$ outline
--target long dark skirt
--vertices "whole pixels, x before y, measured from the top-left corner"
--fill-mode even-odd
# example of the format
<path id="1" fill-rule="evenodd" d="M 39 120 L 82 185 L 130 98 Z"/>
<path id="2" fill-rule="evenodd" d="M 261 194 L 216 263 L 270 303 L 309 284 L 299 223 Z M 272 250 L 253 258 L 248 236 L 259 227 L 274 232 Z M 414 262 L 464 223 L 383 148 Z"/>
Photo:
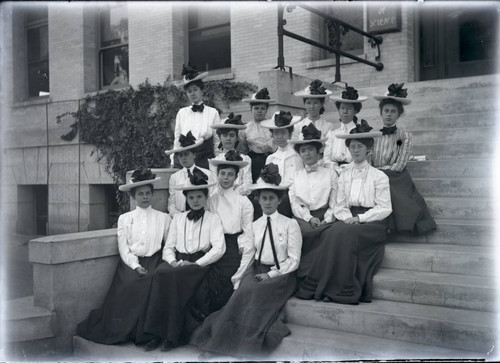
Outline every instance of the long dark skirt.
<path id="1" fill-rule="evenodd" d="M 283 321 L 281 312 L 287 301 L 292 295 L 296 286 L 296 277 L 294 272 L 259 282 L 254 276 L 259 273 L 264 273 L 270 271 L 270 266 L 264 266 L 254 262 L 244 273 L 240 286 L 233 294 L 228 303 L 220 310 L 210 315 L 204 322 L 202 326 L 195 330 L 192 336 L 191 343 L 197 345 L 200 349 L 221 354 L 258 358 L 276 348 L 284 337 L 290 334 L 290 331 Z"/>
<path id="2" fill-rule="evenodd" d="M 251 159 L 252 163 L 251 166 L 252 178 L 252 182 L 255 183 L 260 176 L 261 170 L 264 168 L 266 160 L 270 153 L 259 153 L 252 151 L 248 151 L 248 155 Z"/>
<path id="3" fill-rule="evenodd" d="M 185 344 L 189 339 L 189 335 L 196 325 L 191 310 L 197 299 L 209 298 L 207 297 L 200 297 L 198 290 L 211 266 L 201 267 L 197 265 L 182 266 L 174 268 L 170 266 L 167 262 L 163 262 L 158 267 L 155 272 L 152 284 L 150 300 L 147 309 L 144 330 L 148 333 L 157 337 L 168 340 L 172 345 L 177 346 Z M 193 254 L 177 254 L 177 260 L 181 259 L 187 261 L 193 262 L 200 258 L 204 253 L 201 252 Z"/>
<path id="4" fill-rule="evenodd" d="M 148 270 L 148 274 L 144 277 L 140 277 L 120 259 L 111 284 L 102 306 L 98 309 L 91 311 L 87 319 L 80 323 L 77 327 L 77 333 L 82 337 L 103 344 L 114 344 L 131 341 L 137 344 L 145 343 L 153 337 L 143 332 L 144 322 L 147 306 L 149 301 L 150 291 L 155 269 L 161 262 L 161 250 L 150 257 L 139 257 L 139 264 Z"/>
<path id="5" fill-rule="evenodd" d="M 335 222 L 322 234 L 321 243 L 311 255 L 311 260 L 306 268 L 302 268 L 302 272 L 305 277 L 299 282 L 299 289 L 296 295 L 299 298 L 321 300 L 325 298 L 337 303 L 354 304 L 371 301 L 372 293 L 372 281 L 382 261 L 384 254 L 384 243 L 386 239 L 386 220 L 359 224 L 346 224 L 341 221 Z"/>
<path id="6" fill-rule="evenodd" d="M 427 207 L 425 200 L 418 191 L 406 167 L 402 172 L 397 172 L 386 170 L 382 170 L 389 178 L 393 213 L 388 217 L 388 228 L 392 230 L 401 231 L 407 231 L 419 234 L 424 234 L 436 229 L 436 224 Z"/>

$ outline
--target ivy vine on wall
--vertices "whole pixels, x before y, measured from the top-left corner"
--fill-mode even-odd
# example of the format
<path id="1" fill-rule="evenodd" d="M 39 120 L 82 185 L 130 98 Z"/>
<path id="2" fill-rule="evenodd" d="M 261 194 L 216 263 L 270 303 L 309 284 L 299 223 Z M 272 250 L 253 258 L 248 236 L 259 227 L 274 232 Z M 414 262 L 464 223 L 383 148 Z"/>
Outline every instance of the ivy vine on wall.
<path id="1" fill-rule="evenodd" d="M 125 183 L 126 172 L 142 166 L 153 168 L 165 168 L 170 166 L 170 159 L 163 151 L 172 148 L 174 139 L 175 118 L 179 109 L 189 104 L 187 97 L 182 89 L 175 86 L 167 79 L 164 85 L 151 85 L 147 80 L 136 88 L 130 87 L 119 90 L 111 90 L 86 97 L 81 103 L 79 110 L 57 116 L 58 123 L 65 116 L 70 115 L 76 118 L 69 133 L 61 136 L 63 140 L 72 141 L 79 132 L 81 142 L 93 145 L 98 161 L 103 163 L 105 169 L 112 177 L 115 184 Z M 221 108 L 229 108 L 231 103 L 239 101 L 250 93 L 256 91 L 256 86 L 246 82 L 232 82 L 225 80 L 205 82 L 204 97 L 205 104 L 217 108 L 221 113 Z M 128 210 L 128 197 L 123 193 L 118 193 L 117 198 L 122 212 Z"/>

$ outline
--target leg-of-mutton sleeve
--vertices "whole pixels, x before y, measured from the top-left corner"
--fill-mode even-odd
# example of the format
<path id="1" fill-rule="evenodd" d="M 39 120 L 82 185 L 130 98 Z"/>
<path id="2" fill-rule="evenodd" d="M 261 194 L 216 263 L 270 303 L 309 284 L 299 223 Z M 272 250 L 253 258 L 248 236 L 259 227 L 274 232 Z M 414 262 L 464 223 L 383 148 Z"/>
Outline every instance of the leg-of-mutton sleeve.
<path id="1" fill-rule="evenodd" d="M 287 251 L 288 257 L 284 261 L 280 261 L 280 269 L 275 266 L 271 267 L 271 270 L 267 273 L 271 278 L 283 275 L 295 271 L 298 267 L 300 262 L 302 243 L 302 236 L 299 225 L 295 219 L 289 219 L 287 231 L 287 235 L 288 241 Z"/>
<path id="2" fill-rule="evenodd" d="M 131 236 L 131 223 L 127 215 L 120 215 L 117 226 L 117 231 L 118 247 L 120 256 L 123 262 L 132 269 L 134 270 L 138 267 L 140 267 L 138 257 L 131 252 L 129 247 L 128 240 Z"/>
<path id="3" fill-rule="evenodd" d="M 344 221 L 347 219 L 352 217 L 352 212 L 351 214 L 350 208 L 348 204 L 348 197 L 347 192 L 345 187 L 346 183 L 345 179 L 348 174 L 343 172 L 338 179 L 337 194 L 336 203 L 334 207 L 334 216 L 339 220 Z"/>
<path id="4" fill-rule="evenodd" d="M 175 215 L 172 222 L 170 225 L 170 228 L 168 234 L 165 245 L 162 252 L 162 259 L 170 264 L 176 260 L 176 255 L 177 231 L 177 223 L 176 219 L 178 215 Z"/>
<path id="5" fill-rule="evenodd" d="M 288 192 L 292 211 L 294 216 L 298 218 L 302 219 L 307 222 L 312 218 L 310 211 L 306 206 L 301 204 L 298 200 L 297 195 L 297 179 L 300 178 L 299 171 L 294 174 L 290 187 Z"/>
<path id="6" fill-rule="evenodd" d="M 330 181 L 331 179 L 331 185 L 330 196 L 328 200 L 328 208 L 324 215 L 324 221 L 328 223 L 333 222 L 335 219 L 334 211 L 337 200 L 338 178 L 336 172 L 333 170 L 331 170 Z"/>
<path id="7" fill-rule="evenodd" d="M 252 227 L 254 212 L 254 208 L 252 204 L 248 198 L 244 197 L 241 200 L 241 225 L 243 233 L 239 235 L 237 239 L 239 248 L 244 248 L 247 244 L 247 240 L 250 240 L 251 244 L 253 241 Z"/>
<path id="8" fill-rule="evenodd" d="M 221 221 L 218 215 L 212 212 L 209 223 L 209 239 L 211 247 L 209 251 L 202 257 L 194 262 L 202 267 L 213 263 L 220 259 L 224 254 L 226 250 L 225 240 L 223 228 Z"/>
<path id="9" fill-rule="evenodd" d="M 177 186 L 176 177 L 174 177 L 175 173 L 169 178 L 169 196 L 167 201 L 167 205 L 168 211 L 172 216 L 179 213 L 184 212 L 178 208 L 177 203 L 177 194 L 179 193 L 183 193 L 180 191 L 175 189 L 175 186 Z"/>
<path id="10" fill-rule="evenodd" d="M 400 172 L 405 168 L 411 156 L 413 144 L 412 141 L 411 133 L 406 132 L 402 132 L 402 138 L 396 142 L 396 147 L 399 149 L 397 153 L 397 157 L 394 163 L 390 166 L 389 170 Z"/>
<path id="11" fill-rule="evenodd" d="M 243 275 L 246 270 L 254 260 L 255 258 L 256 249 L 254 241 L 253 226 L 253 222 L 250 227 L 246 233 L 246 237 L 243 242 L 244 244 L 244 250 L 238 270 L 236 272 L 231 278 L 235 291 L 239 286 L 240 282 Z M 238 243 L 240 242 L 238 239 Z"/>
<path id="12" fill-rule="evenodd" d="M 390 215 L 392 211 L 390 191 L 389 180 L 386 174 L 375 169 L 371 169 L 369 174 L 374 173 L 373 177 L 375 190 L 374 201 L 375 199 L 375 206 L 374 206 L 364 213 L 358 215 L 360 223 L 370 222 L 383 220 Z"/>
<path id="13" fill-rule="evenodd" d="M 245 130 L 240 130 L 238 133 L 238 138 L 239 142 L 236 148 L 240 153 L 247 155 L 250 150 L 249 149 L 247 139 L 247 135 Z"/>

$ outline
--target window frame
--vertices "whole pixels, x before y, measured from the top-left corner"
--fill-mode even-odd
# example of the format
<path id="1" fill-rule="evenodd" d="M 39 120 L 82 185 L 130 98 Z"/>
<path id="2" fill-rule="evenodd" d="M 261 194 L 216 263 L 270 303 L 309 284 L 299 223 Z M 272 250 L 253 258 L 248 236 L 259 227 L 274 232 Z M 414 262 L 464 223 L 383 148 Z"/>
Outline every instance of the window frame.
<path id="1" fill-rule="evenodd" d="M 26 66 L 27 98 L 33 100 L 33 99 L 48 98 L 50 95 L 50 72 L 48 78 L 48 91 L 37 91 L 40 92 L 45 92 L 48 94 L 40 95 L 31 95 L 30 92 L 32 85 L 30 81 L 30 66 L 47 62 L 47 67 L 49 70 L 50 64 L 49 39 L 49 27 L 48 14 L 49 8 L 48 4 L 35 5 L 41 7 L 46 6 L 47 14 L 45 18 L 33 21 L 28 20 L 29 15 L 28 12 L 32 9 L 26 9 L 23 13 L 23 19 L 24 35 L 26 50 Z M 35 60 L 29 60 L 30 46 L 28 36 L 29 31 L 35 29 L 40 29 L 46 27 L 47 29 L 47 58 L 39 58 Z"/>

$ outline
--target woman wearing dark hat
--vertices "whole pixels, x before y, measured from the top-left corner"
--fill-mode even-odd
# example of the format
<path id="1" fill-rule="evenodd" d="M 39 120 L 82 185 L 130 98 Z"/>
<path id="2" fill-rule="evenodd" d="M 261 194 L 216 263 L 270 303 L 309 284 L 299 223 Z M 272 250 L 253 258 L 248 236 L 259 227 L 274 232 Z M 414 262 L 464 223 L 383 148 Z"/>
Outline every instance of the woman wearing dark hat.
<path id="1" fill-rule="evenodd" d="M 238 177 L 239 173 L 248 166 L 248 162 L 244 160 L 241 154 L 232 149 L 223 155 L 224 159 L 217 158 L 209 160 L 210 166 L 215 168 L 217 174 L 219 187 L 216 191 L 208 200 L 207 209 L 218 214 L 222 222 L 226 246 L 226 251 L 223 257 L 213 265 L 221 277 L 221 288 L 218 294 L 211 299 L 212 311 L 219 310 L 229 299 L 233 291 L 233 285 L 230 278 L 236 273 L 241 262 L 241 255 L 244 250 L 245 242 L 251 235 L 251 227 L 253 220 L 254 209 L 249 199 L 243 196 L 235 190 L 234 184 Z"/>
<path id="2" fill-rule="evenodd" d="M 373 146 L 373 138 L 380 136 L 381 132 L 369 132 L 372 128 L 364 121 L 347 135 L 338 135 L 344 139 L 353 159 L 342 173 L 338 181 L 337 199 L 334 211 L 335 217 L 339 220 L 324 231 L 321 237 L 321 245 L 316 248 L 311 256 L 311 261 L 304 273 L 305 278 L 301 280 L 297 294 L 297 298 L 332 301 L 337 303 L 352 304 L 371 301 L 372 293 L 372 280 L 383 259 L 386 236 L 386 218 L 392 212 L 388 177 L 384 173 L 369 165 L 366 159 Z"/>
<path id="3" fill-rule="evenodd" d="M 180 84 L 184 89 L 192 105 L 180 109 L 177 114 L 176 119 L 174 135 L 174 148 L 180 148 L 179 138 L 181 134 L 186 135 L 190 130 L 194 136 L 203 140 L 202 145 L 197 149 L 195 164 L 203 168 L 208 169 L 208 159 L 214 157 L 218 152 L 218 148 L 219 142 L 218 137 L 210 126 L 211 125 L 220 123 L 219 113 L 216 109 L 203 104 L 203 91 L 204 85 L 202 79 L 208 75 L 207 72 L 200 74 L 194 67 L 183 65 L 182 75 L 184 76 L 183 80 Z"/>
<path id="4" fill-rule="evenodd" d="M 192 329 L 196 326 L 196 319 L 197 315 L 193 313 L 199 305 L 205 305 L 209 296 L 197 293 L 210 270 L 210 266 L 222 257 L 225 251 L 225 245 L 222 225 L 218 215 L 205 210 L 209 187 L 213 185 L 208 182 L 208 176 L 196 168 L 186 184 L 176 187 L 184 193 L 191 211 L 175 214 L 163 252 L 163 262 L 159 265 L 154 274 L 146 316 L 144 330 L 156 338 L 146 345 L 146 350 L 154 350 L 161 344 L 163 352 L 187 343 Z"/>
<path id="5" fill-rule="evenodd" d="M 362 107 L 362 102 L 367 100 L 367 96 L 359 96 L 357 90 L 352 87 L 347 87 L 345 91 L 342 92 L 340 96 L 331 96 L 330 98 L 335 101 L 335 104 L 339 113 L 340 121 L 340 127 L 337 128 L 331 131 L 326 135 L 327 139 L 324 152 L 324 165 L 335 170 L 339 176 L 342 171 L 344 166 L 352 161 L 352 157 L 347 148 L 343 139 L 338 138 L 337 135 L 344 135 L 349 134 L 352 129 L 355 128 L 358 123 L 358 119 L 356 115 L 359 113 Z"/>
<path id="6" fill-rule="evenodd" d="M 210 126 L 215 129 L 221 141 L 220 147 L 221 153 L 212 160 L 225 160 L 225 155 L 231 151 L 235 151 L 239 143 L 238 136 L 239 132 L 247 128 L 246 127 L 241 120 L 241 115 L 236 116 L 232 113 L 230 113 L 227 119 L 222 123 Z M 239 155 L 246 164 L 237 174 L 237 179 L 234 183 L 234 188 L 242 195 L 247 195 L 251 193 L 247 188 L 252 182 L 251 165 L 252 161 L 250 157 L 246 155 Z M 210 163 L 210 169 L 213 174 L 217 175 L 217 170 L 213 163 Z"/>
<path id="7" fill-rule="evenodd" d="M 187 205 L 185 195 L 176 187 L 182 186 L 187 182 L 195 169 L 199 169 L 209 177 L 209 182 L 215 185 L 216 181 L 215 175 L 207 169 L 196 167 L 195 162 L 197 148 L 203 143 L 203 139 L 196 139 L 190 131 L 185 135 L 180 135 L 179 140 L 179 147 L 164 152 L 167 155 L 175 154 L 180 163 L 182 169 L 172 174 L 169 180 L 169 186 L 168 209 L 169 213 L 173 216 L 187 210 Z M 213 193 L 213 188 L 209 189 L 210 193 Z"/>
<path id="8" fill-rule="evenodd" d="M 326 98 L 332 94 L 332 92 L 323 87 L 322 81 L 316 79 L 302 91 L 295 92 L 294 95 L 303 99 L 304 105 L 308 116 L 295 125 L 292 139 L 298 139 L 303 127 L 312 123 L 325 137 L 333 127 L 332 123 L 322 118 L 321 116 L 324 112 L 324 103 Z"/>
<path id="9" fill-rule="evenodd" d="M 117 230 L 120 259 L 104 302 L 100 308 L 92 311 L 87 319 L 78 325 L 77 332 L 81 337 L 103 344 L 115 344 L 131 341 L 137 344 L 146 343 L 154 337 L 143 332 L 144 321 L 153 275 L 156 268 L 161 262 L 161 253 L 162 241 L 166 240 L 171 221 L 168 215 L 152 208 L 151 201 L 155 183 L 161 179 L 152 174 L 150 169 L 137 169 L 131 176 L 130 183 L 120 186 L 119 190 L 129 193 L 138 205 L 135 209 L 119 216 Z"/>
<path id="10" fill-rule="evenodd" d="M 239 132 L 240 142 L 237 148 L 241 153 L 246 154 L 251 158 L 252 183 L 256 182 L 260 175 L 260 171 L 264 167 L 267 156 L 275 151 L 276 147 L 273 143 L 269 130 L 261 126 L 261 122 L 265 120 L 269 106 L 276 103 L 276 99 L 271 99 L 267 88 L 263 88 L 253 95 L 248 99 L 243 99 L 242 102 L 249 103 L 253 119 L 246 124 L 247 128 Z"/>
<path id="11" fill-rule="evenodd" d="M 210 315 L 198 329 L 194 332 L 191 343 L 206 351 L 234 356 L 243 356 L 253 358 L 260 358 L 265 354 L 277 347 L 283 338 L 291 333 L 280 317 L 280 313 L 295 290 L 296 284 L 295 272 L 300 262 L 302 239 L 297 222 L 278 213 L 277 208 L 287 187 L 280 184 L 281 178 L 276 165 L 270 164 L 263 168 L 259 181 L 251 187 L 259 193 L 259 199 L 264 215 L 252 224 L 252 236 L 248 239 L 239 269 L 232 279 L 236 290 L 226 305 L 220 310 Z"/>
<path id="12" fill-rule="evenodd" d="M 319 165 L 319 157 L 326 138 L 321 138 L 322 133 L 312 123 L 303 127 L 299 140 L 289 141 L 294 147 L 304 163 L 304 169 L 299 170 L 295 173 L 289 191 L 290 202 L 293 214 L 301 229 L 303 240 L 301 263 L 297 274 L 300 278 L 303 266 L 307 259 L 307 254 L 321 243 L 321 234 L 335 219 L 333 212 L 336 200 L 337 184 L 337 174 L 332 170 Z"/>
<path id="13" fill-rule="evenodd" d="M 403 105 L 407 105 L 411 102 L 407 97 L 407 89 L 403 89 L 403 84 L 390 84 L 386 95 L 374 95 L 375 99 L 379 101 L 380 112 L 384 127 L 380 130 L 384 136 L 376 140 L 372 157 L 372 165 L 387 174 L 390 182 L 393 213 L 389 220 L 388 228 L 392 230 L 413 232 L 419 234 L 424 234 L 436 229 L 436 224 L 429 212 L 425 201 L 416 188 L 406 167 L 412 152 L 412 143 L 411 134 L 396 126 L 397 121 L 404 111 Z"/>

